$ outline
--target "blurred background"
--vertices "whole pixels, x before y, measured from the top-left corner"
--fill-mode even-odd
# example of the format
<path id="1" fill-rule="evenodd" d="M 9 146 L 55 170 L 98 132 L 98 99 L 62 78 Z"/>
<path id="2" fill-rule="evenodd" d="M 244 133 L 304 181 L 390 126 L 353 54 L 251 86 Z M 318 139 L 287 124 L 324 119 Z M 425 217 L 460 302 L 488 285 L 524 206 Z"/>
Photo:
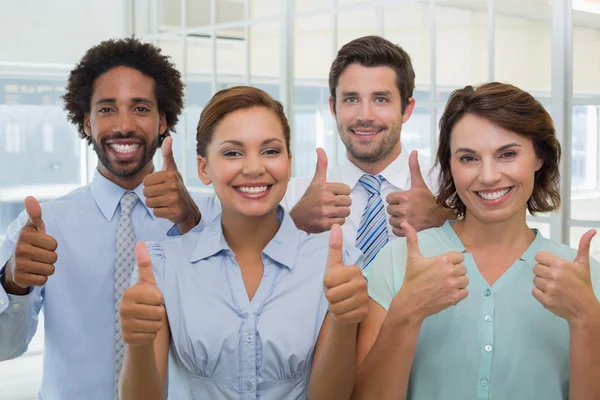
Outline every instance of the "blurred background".
<path id="1" fill-rule="evenodd" d="M 562 173 L 563 206 L 559 212 L 529 218 L 529 223 L 548 237 L 575 247 L 587 228 L 600 228 L 600 164 L 599 159 L 600 65 L 600 0 L 171 0 L 107 0 L 100 2 L 73 0 L 0 1 L 0 243 L 9 223 L 23 210 L 23 198 L 30 194 L 47 201 L 88 183 L 96 165 L 95 155 L 66 120 L 61 99 L 68 72 L 88 48 L 106 39 L 133 35 L 161 47 L 181 71 L 186 83 L 186 106 L 173 141 L 177 163 L 191 191 L 211 191 L 196 178 L 195 129 L 201 109 L 216 90 L 239 84 L 256 85 L 284 103 L 293 129 L 294 176 L 310 175 L 314 170 L 316 145 L 326 148 L 331 164 L 344 158 L 344 147 L 339 140 L 328 106 L 328 69 L 338 49 L 349 40 L 369 34 L 381 35 L 405 48 L 411 56 L 416 73 L 416 109 L 401 133 L 406 147 L 419 150 L 422 164 L 430 164 L 437 147 L 438 121 L 451 90 L 492 80 L 514 84 L 534 94 L 553 116 L 563 148 Z M 0 363 L 0 400 L 34 400 L 41 378 L 43 332 L 38 332 L 28 352 L 18 359 Z M 600 239 L 593 243 L 593 254 L 600 259 Z"/>

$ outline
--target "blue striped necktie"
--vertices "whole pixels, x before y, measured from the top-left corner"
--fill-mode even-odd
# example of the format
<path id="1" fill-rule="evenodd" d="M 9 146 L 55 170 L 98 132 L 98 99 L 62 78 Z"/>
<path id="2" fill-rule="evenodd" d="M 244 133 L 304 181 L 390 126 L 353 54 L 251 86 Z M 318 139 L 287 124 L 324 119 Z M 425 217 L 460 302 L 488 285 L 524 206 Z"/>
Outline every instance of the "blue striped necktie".
<path id="1" fill-rule="evenodd" d="M 363 252 L 365 261 L 363 267 L 366 267 L 388 241 L 387 220 L 383 202 L 380 194 L 381 184 L 384 179 L 381 175 L 373 176 L 375 175 L 364 174 L 359 181 L 367 191 L 369 195 L 368 201 L 361 218 L 361 221 L 358 230 L 356 242 L 356 246 Z"/>

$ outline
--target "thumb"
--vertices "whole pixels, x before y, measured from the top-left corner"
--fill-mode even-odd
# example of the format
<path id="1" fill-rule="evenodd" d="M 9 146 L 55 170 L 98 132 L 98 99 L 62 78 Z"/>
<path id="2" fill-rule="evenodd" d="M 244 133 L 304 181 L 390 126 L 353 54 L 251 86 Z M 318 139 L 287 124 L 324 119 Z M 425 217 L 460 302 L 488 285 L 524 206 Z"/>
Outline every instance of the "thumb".
<path id="1" fill-rule="evenodd" d="M 144 283 L 156 286 L 156 282 L 152 267 L 151 259 L 147 248 L 146 244 L 142 242 L 137 242 L 135 250 L 135 254 L 138 267 L 138 284 Z"/>
<path id="2" fill-rule="evenodd" d="M 340 225 L 334 224 L 331 229 L 330 233 L 329 244 L 329 248 L 326 267 L 328 268 L 336 265 L 343 264 L 342 241 L 343 243 L 342 232 Z"/>
<path id="3" fill-rule="evenodd" d="M 592 238 L 596 235 L 596 230 L 592 229 L 586 232 L 581 238 L 579 243 L 578 250 L 577 254 L 574 260 L 574 262 L 582 264 L 589 265 L 589 257 L 591 242 Z"/>
<path id="4" fill-rule="evenodd" d="M 173 156 L 172 149 L 172 139 L 169 135 L 169 137 L 165 138 L 163 142 L 161 147 L 163 160 L 163 166 L 162 171 L 170 170 L 178 170 Z"/>
<path id="5" fill-rule="evenodd" d="M 407 247 L 407 261 L 416 261 L 424 258 L 420 251 L 417 234 L 414 228 L 408 222 L 404 222 L 400 225 L 404 230 L 406 239 Z"/>
<path id="6" fill-rule="evenodd" d="M 411 153 L 409 157 L 409 166 L 411 182 L 411 188 L 418 187 L 427 187 L 427 186 L 423 177 L 422 174 L 418 159 L 418 151 L 414 149 Z"/>
<path id="7" fill-rule="evenodd" d="M 45 232 L 45 225 L 42 219 L 42 211 L 38 201 L 32 196 L 28 196 L 24 201 L 25 209 L 30 219 L 27 221 L 27 225 L 36 229 L 41 232 Z"/>
<path id="8" fill-rule="evenodd" d="M 316 168 L 314 176 L 312 182 L 326 182 L 327 178 L 327 173 L 328 161 L 327 156 L 325 152 L 322 148 L 316 148 L 317 159 Z"/>

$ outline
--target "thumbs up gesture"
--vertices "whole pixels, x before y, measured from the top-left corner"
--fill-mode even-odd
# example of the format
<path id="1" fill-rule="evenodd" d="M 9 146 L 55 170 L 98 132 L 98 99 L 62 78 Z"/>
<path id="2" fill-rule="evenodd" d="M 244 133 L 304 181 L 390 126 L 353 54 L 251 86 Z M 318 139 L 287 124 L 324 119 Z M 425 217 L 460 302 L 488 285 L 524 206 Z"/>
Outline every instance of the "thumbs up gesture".
<path id="1" fill-rule="evenodd" d="M 409 165 L 411 185 L 409 190 L 401 192 L 392 192 L 386 198 L 388 205 L 387 212 L 390 216 L 389 222 L 392 227 L 393 232 L 396 236 L 403 237 L 405 233 L 401 226 L 404 221 L 408 222 L 418 231 L 443 224 L 449 214 L 443 209 L 438 207 L 434 196 L 425 183 L 418 160 L 418 154 L 416 150 L 410 154 L 409 161 Z"/>
<path id="2" fill-rule="evenodd" d="M 168 137 L 164 139 L 162 146 L 163 166 L 162 171 L 152 173 L 146 176 L 143 181 L 145 187 L 143 192 L 146 199 L 146 206 L 153 209 L 154 215 L 159 218 L 165 218 L 178 225 L 181 234 L 186 233 L 199 223 L 200 219 L 200 213 L 195 203 L 191 197 L 185 186 L 182 178 L 178 171 L 172 152 L 172 138 Z"/>
<path id="3" fill-rule="evenodd" d="M 136 346 L 152 344 L 161 328 L 166 322 L 166 311 L 163 302 L 163 297 L 157 285 L 152 268 L 151 260 L 146 245 L 142 242 L 138 242 L 135 251 L 139 274 L 137 283 L 124 291 L 123 298 L 120 307 L 120 311 L 122 335 L 125 343 Z"/>
<path id="4" fill-rule="evenodd" d="M 329 304 L 331 315 L 336 322 L 342 325 L 346 325 L 357 324 L 365 318 L 367 314 L 368 304 L 367 282 L 363 276 L 361 268 L 357 266 L 348 266 L 344 265 L 342 253 L 342 234 L 341 227 L 336 224 L 331 228 L 328 257 L 323 281 L 325 294 Z"/>
<path id="5" fill-rule="evenodd" d="M 585 318 L 586 312 L 590 305 L 599 305 L 593 289 L 590 271 L 590 244 L 597 231 L 589 229 L 580 240 L 577 255 L 572 262 L 568 261 L 548 252 L 542 251 L 537 253 L 535 258 L 538 263 L 533 267 L 534 277 L 534 287 L 532 294 L 542 305 L 556 315 L 565 319 L 571 324 Z"/>
<path id="6" fill-rule="evenodd" d="M 55 251 L 58 245 L 55 239 L 45 233 L 45 226 L 42 216 L 42 210 L 37 200 L 29 195 L 24 202 L 26 211 L 29 217 L 28 221 L 21 230 L 12 256 L 7 265 L 4 287 L 8 294 L 25 295 L 31 286 L 43 286 L 55 271 L 54 263 L 57 261 L 58 257 Z"/>
<path id="7" fill-rule="evenodd" d="M 405 277 L 401 289 L 392 301 L 388 314 L 399 316 L 421 323 L 427 317 L 436 314 L 453 305 L 457 304 L 468 295 L 467 287 L 469 280 L 466 275 L 467 269 L 462 263 L 465 257 L 461 252 L 455 251 L 428 258 L 423 256 L 420 250 L 416 231 L 409 223 L 405 222 L 401 225 L 406 233 L 407 257 Z"/>
<path id="8" fill-rule="evenodd" d="M 311 182 L 303 196 L 290 212 L 290 215 L 299 229 L 309 233 L 319 233 L 327 231 L 335 224 L 342 225 L 350 214 L 350 209 L 351 201 L 350 196 L 351 190 L 348 185 L 341 183 L 329 183 L 326 181 L 327 177 L 327 155 L 323 149 L 317 147 L 317 163 L 315 173 Z"/>

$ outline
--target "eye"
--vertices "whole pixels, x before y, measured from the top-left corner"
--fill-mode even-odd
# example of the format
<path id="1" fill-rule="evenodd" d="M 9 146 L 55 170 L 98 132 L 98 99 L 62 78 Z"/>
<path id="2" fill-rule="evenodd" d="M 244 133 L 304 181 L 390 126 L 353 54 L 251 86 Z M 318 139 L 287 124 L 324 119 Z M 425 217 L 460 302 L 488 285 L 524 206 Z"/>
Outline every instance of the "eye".
<path id="1" fill-rule="evenodd" d="M 464 163 L 468 163 L 476 160 L 476 158 L 470 155 L 464 155 L 459 158 L 460 162 Z"/>
<path id="2" fill-rule="evenodd" d="M 265 149 L 263 152 L 264 155 L 276 155 L 281 153 L 281 150 L 276 148 L 272 148 L 268 149 Z"/>
<path id="3" fill-rule="evenodd" d="M 510 158 L 508 159 L 513 158 L 518 154 L 516 152 L 512 151 L 508 151 L 501 154 L 500 158 L 505 158 L 503 159 Z"/>
<path id="4" fill-rule="evenodd" d="M 348 103 L 354 103 L 358 101 L 356 97 L 349 97 L 343 100 L 345 101 L 343 102 Z"/>
<path id="5" fill-rule="evenodd" d="M 383 97 L 378 97 L 374 100 L 378 103 L 383 103 L 387 102 L 387 99 Z"/>
<path id="6" fill-rule="evenodd" d="M 99 113 L 106 113 L 112 111 L 112 109 L 107 107 L 103 107 L 98 110 Z"/>
<path id="7" fill-rule="evenodd" d="M 239 151 L 235 150 L 229 150 L 222 153 L 224 157 L 237 157 L 242 155 L 243 154 Z"/>
<path id="8" fill-rule="evenodd" d="M 137 112 L 147 112 L 150 110 L 147 107 L 143 106 L 137 106 L 133 109 Z"/>

